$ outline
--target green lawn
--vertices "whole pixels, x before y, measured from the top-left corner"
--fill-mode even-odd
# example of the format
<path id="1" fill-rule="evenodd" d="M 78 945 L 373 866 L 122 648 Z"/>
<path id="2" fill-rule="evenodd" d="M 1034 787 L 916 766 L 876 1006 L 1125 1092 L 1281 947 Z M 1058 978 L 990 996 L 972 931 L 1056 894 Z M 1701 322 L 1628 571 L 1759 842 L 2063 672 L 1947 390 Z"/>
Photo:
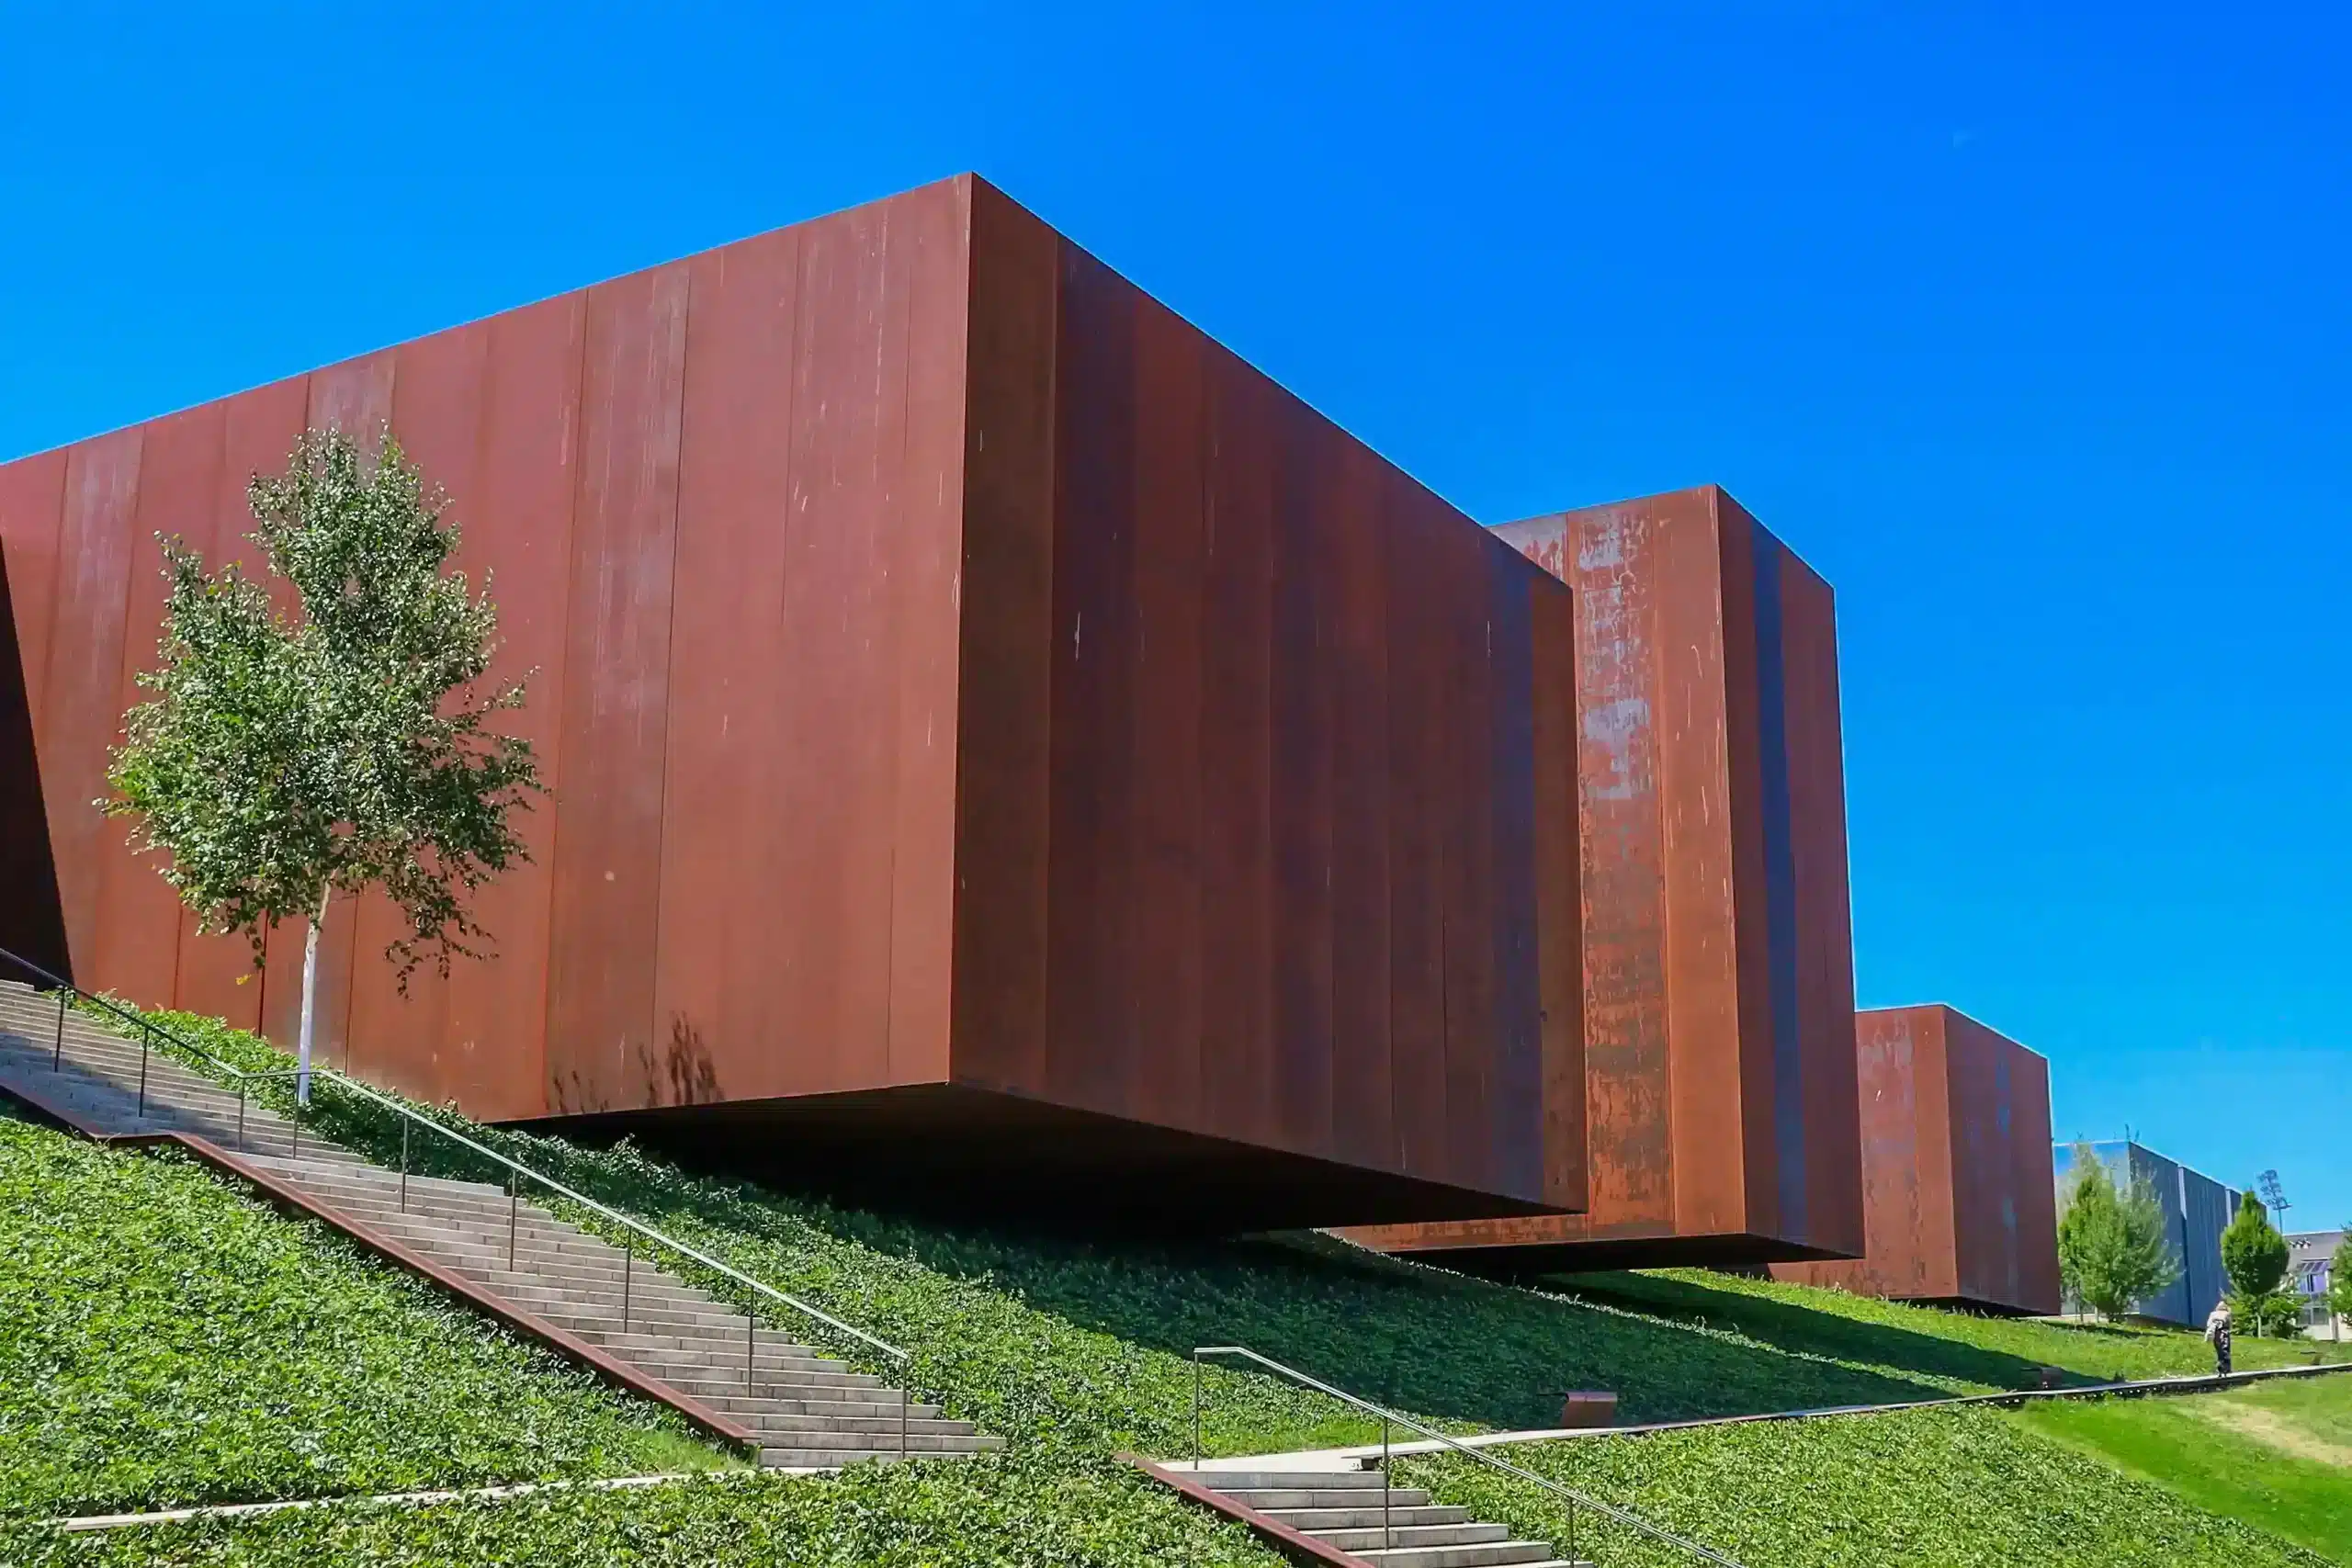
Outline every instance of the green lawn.
<path id="1" fill-rule="evenodd" d="M 1521 1446 L 1509 1452 L 1513 1462 L 1617 1504 L 1758 1568 L 2314 1568 L 2324 1560 L 2286 1540 L 2157 1485 L 2126 1476 L 2096 1456 L 2041 1438 L 2001 1411 L 1971 1409 L 1774 1423 Z M 1566 1542 L 1568 1520 L 1552 1493 L 1456 1457 L 1400 1465 L 1400 1475 L 1527 1534 Z M 1608 1568 L 1690 1568 L 1690 1560 L 1611 1529 L 1587 1527 L 1581 1545 Z"/>
<path id="2" fill-rule="evenodd" d="M 0 1516 L 124 1510 L 149 1506 L 650 1472 L 725 1462 L 665 1410 L 619 1396 L 543 1351 L 511 1338 L 321 1227 L 285 1219 L 190 1161 L 169 1155 L 115 1151 L 0 1116 Z"/>
<path id="3" fill-rule="evenodd" d="M 2352 1562 L 2352 1372 L 2307 1382 L 2281 1382 L 2193 1397 L 2069 1402 L 2031 1406 L 2014 1417 L 2027 1428 L 2156 1484 L 2205 1510 L 2260 1526 L 2342 1562 Z"/>

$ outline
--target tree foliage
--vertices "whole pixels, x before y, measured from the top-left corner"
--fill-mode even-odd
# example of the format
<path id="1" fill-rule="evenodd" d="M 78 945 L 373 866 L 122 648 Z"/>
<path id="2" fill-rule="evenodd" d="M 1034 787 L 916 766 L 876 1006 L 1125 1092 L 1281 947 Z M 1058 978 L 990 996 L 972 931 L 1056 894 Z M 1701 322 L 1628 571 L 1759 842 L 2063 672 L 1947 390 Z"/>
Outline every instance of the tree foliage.
<path id="1" fill-rule="evenodd" d="M 2105 1164 L 2087 1144 L 2075 1145 L 2069 1185 L 2057 1231 L 2062 1280 L 2067 1292 L 2108 1319 L 2120 1316 L 2177 1279 L 2180 1269 L 2170 1246 L 2161 1208 L 2146 1182 L 2135 1179 L 2120 1191 Z"/>
<path id="2" fill-rule="evenodd" d="M 528 852 L 510 818 L 540 787 L 529 742 L 490 730 L 492 716 L 524 703 L 524 682 L 484 683 L 497 645 L 495 607 L 447 565 L 460 537 L 440 498 L 389 434 L 375 461 L 339 431 L 304 434 L 285 474 L 254 479 L 248 494 L 270 573 L 291 586 L 295 615 L 232 562 L 215 574 L 178 538 L 162 539 L 169 589 L 159 669 L 138 678 L 153 696 L 126 716 L 126 742 L 113 753 L 107 812 L 138 818 L 134 846 L 168 855 L 163 873 L 207 931 L 244 932 L 260 961 L 268 931 L 288 918 L 322 921 L 330 895 L 379 886 L 402 913 L 404 928 L 387 948 L 404 984 L 428 949 L 445 975 L 453 955 L 474 955 L 486 933 L 469 915 L 465 895 Z"/>
<path id="3" fill-rule="evenodd" d="M 2287 1271 L 2290 1251 L 2285 1236 L 2275 1227 L 2258 1194 L 2250 1190 L 2243 1194 L 2237 1213 L 2222 1235 L 2220 1244 L 2223 1266 L 2234 1292 L 2250 1301 L 2276 1292 Z"/>

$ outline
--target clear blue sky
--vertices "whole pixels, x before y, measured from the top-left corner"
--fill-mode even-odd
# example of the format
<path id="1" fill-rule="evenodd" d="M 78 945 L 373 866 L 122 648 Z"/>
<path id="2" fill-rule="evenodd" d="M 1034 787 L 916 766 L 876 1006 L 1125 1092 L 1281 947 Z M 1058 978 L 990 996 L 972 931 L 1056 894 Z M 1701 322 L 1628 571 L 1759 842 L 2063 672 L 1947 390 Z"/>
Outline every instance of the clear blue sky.
<path id="1" fill-rule="evenodd" d="M 1942 22 L 1892 6 L 1226 8 L 1135 21 L 1147 7 L 639 6 L 124 6 L 18 0 L 0 17 L 0 454 L 4 458 L 965 168 L 978 170 L 1484 521 L 1714 479 L 1734 491 L 1837 585 L 1841 624 L 1859 983 L 1864 1003 L 1947 999 L 2051 1056 L 2059 1134 L 2139 1135 L 2226 1181 L 2277 1166 L 2305 1224 L 2352 1219 L 2352 756 L 2346 467 L 2352 451 L 2352 26 L 2341 6 L 2004 6 Z"/>

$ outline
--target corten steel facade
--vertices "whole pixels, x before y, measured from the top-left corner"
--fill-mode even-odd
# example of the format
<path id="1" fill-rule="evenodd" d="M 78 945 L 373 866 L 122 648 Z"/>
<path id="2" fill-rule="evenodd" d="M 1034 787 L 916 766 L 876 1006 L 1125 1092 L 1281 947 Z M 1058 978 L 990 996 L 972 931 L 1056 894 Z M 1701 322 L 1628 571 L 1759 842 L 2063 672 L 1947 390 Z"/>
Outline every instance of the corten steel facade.
<path id="1" fill-rule="evenodd" d="M 1776 1277 L 1884 1297 L 2021 1314 L 2053 1314 L 2060 1307 L 2051 1145 L 2048 1065 L 2043 1057 L 1947 1006 L 1933 1005 L 1865 1010 L 1857 1016 L 1866 1247 L 1861 1260 L 1775 1265 Z"/>
<path id="2" fill-rule="evenodd" d="M 1863 1245 L 1849 900 L 1833 597 L 1830 587 L 1721 489 L 1706 487 L 1518 522 L 1496 532 L 1574 589 L 1580 809 L 1589 1210 L 1585 1214 L 1382 1228 L 1354 1233 L 1373 1246 L 1432 1254 L 1457 1267 L 1508 1272 L 1691 1263 L 1730 1266 L 1860 1254 Z"/>
<path id="3" fill-rule="evenodd" d="M 538 746 L 555 795 L 527 826 L 536 859 L 481 896 L 501 956 L 395 992 L 379 903 L 333 909 L 322 942 L 324 1055 L 360 1075 L 494 1119 L 577 1118 L 767 1169 L 864 1178 L 995 1202 L 1034 1189 L 1062 1203 L 1257 1225 L 1547 1210 L 1582 1203 L 1581 1128 L 1557 1108 L 1580 1079 L 1569 592 L 1515 552 L 991 188 L 968 176 L 766 234 L 0 468 L 0 511 L 70 959 L 80 982 L 292 1034 L 303 931 L 281 928 L 257 976 L 237 940 L 198 937 L 165 886 L 89 806 L 161 613 L 156 531 L 250 563 L 244 488 L 310 425 L 395 432 L 468 526 L 459 564 L 494 576 L 509 672 L 537 671 L 516 726 Z"/>

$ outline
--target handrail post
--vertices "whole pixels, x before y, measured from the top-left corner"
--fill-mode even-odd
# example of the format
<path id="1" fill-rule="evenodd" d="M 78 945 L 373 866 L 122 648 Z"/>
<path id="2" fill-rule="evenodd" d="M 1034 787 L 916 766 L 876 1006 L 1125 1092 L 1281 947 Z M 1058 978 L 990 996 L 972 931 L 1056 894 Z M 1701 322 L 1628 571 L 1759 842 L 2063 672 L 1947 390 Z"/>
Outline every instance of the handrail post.
<path id="1" fill-rule="evenodd" d="M 302 1104 L 298 1101 L 288 1113 L 291 1133 L 291 1152 L 290 1158 L 299 1160 Z"/>
<path id="2" fill-rule="evenodd" d="M 1196 1477 L 1201 1469 L 1202 1460 L 1202 1362 L 1199 1349 L 1196 1346 L 1193 1356 L 1193 1468 Z"/>
<path id="3" fill-rule="evenodd" d="M 899 1438 L 899 1457 L 902 1464 L 907 1461 L 909 1455 L 909 1435 L 908 1408 L 910 1397 L 910 1391 L 906 1385 L 912 1368 L 907 1367 L 901 1371 Z"/>
<path id="4" fill-rule="evenodd" d="M 246 1109 L 248 1090 L 245 1079 L 241 1075 L 238 1084 L 238 1103 L 237 1141 L 241 1152 L 250 1152 L 250 1146 L 246 1130 Z"/>
<path id="5" fill-rule="evenodd" d="M 1391 1495 L 1393 1488 L 1392 1461 L 1390 1436 L 1391 1425 L 1389 1417 L 1385 1411 L 1382 1419 L 1383 1441 L 1382 1465 L 1383 1478 L 1383 1548 L 1386 1550 L 1393 1548 L 1393 1530 L 1391 1527 Z"/>
<path id="6" fill-rule="evenodd" d="M 515 1271 L 516 1253 L 516 1242 L 519 1216 L 519 1175 L 515 1170 L 509 1168 L 510 1203 L 509 1273 Z"/>
<path id="7" fill-rule="evenodd" d="M 147 1089 L 149 1059 L 152 1053 L 153 1040 L 153 1025 L 142 1023 L 142 1045 L 138 1098 L 138 1115 L 143 1119 Z"/>
<path id="8" fill-rule="evenodd" d="M 755 1397 L 755 1371 L 756 1296 L 747 1291 L 747 1331 L 746 1398 Z"/>
<path id="9" fill-rule="evenodd" d="M 401 1212 L 405 1213 L 411 1150 L 411 1122 L 403 1117 L 402 1123 L 402 1145 L 400 1173 L 400 1188 L 399 1207 Z"/>
<path id="10" fill-rule="evenodd" d="M 63 1034 L 69 1003 L 72 993 L 68 988 L 61 987 L 58 992 L 59 1005 L 53 1053 L 52 1071 L 62 1072 L 62 1056 Z"/>
<path id="11" fill-rule="evenodd" d="M 633 1271 L 633 1237 L 625 1235 L 625 1251 L 621 1330 L 624 1335 L 628 1332 L 629 1316 L 631 1275 Z"/>

